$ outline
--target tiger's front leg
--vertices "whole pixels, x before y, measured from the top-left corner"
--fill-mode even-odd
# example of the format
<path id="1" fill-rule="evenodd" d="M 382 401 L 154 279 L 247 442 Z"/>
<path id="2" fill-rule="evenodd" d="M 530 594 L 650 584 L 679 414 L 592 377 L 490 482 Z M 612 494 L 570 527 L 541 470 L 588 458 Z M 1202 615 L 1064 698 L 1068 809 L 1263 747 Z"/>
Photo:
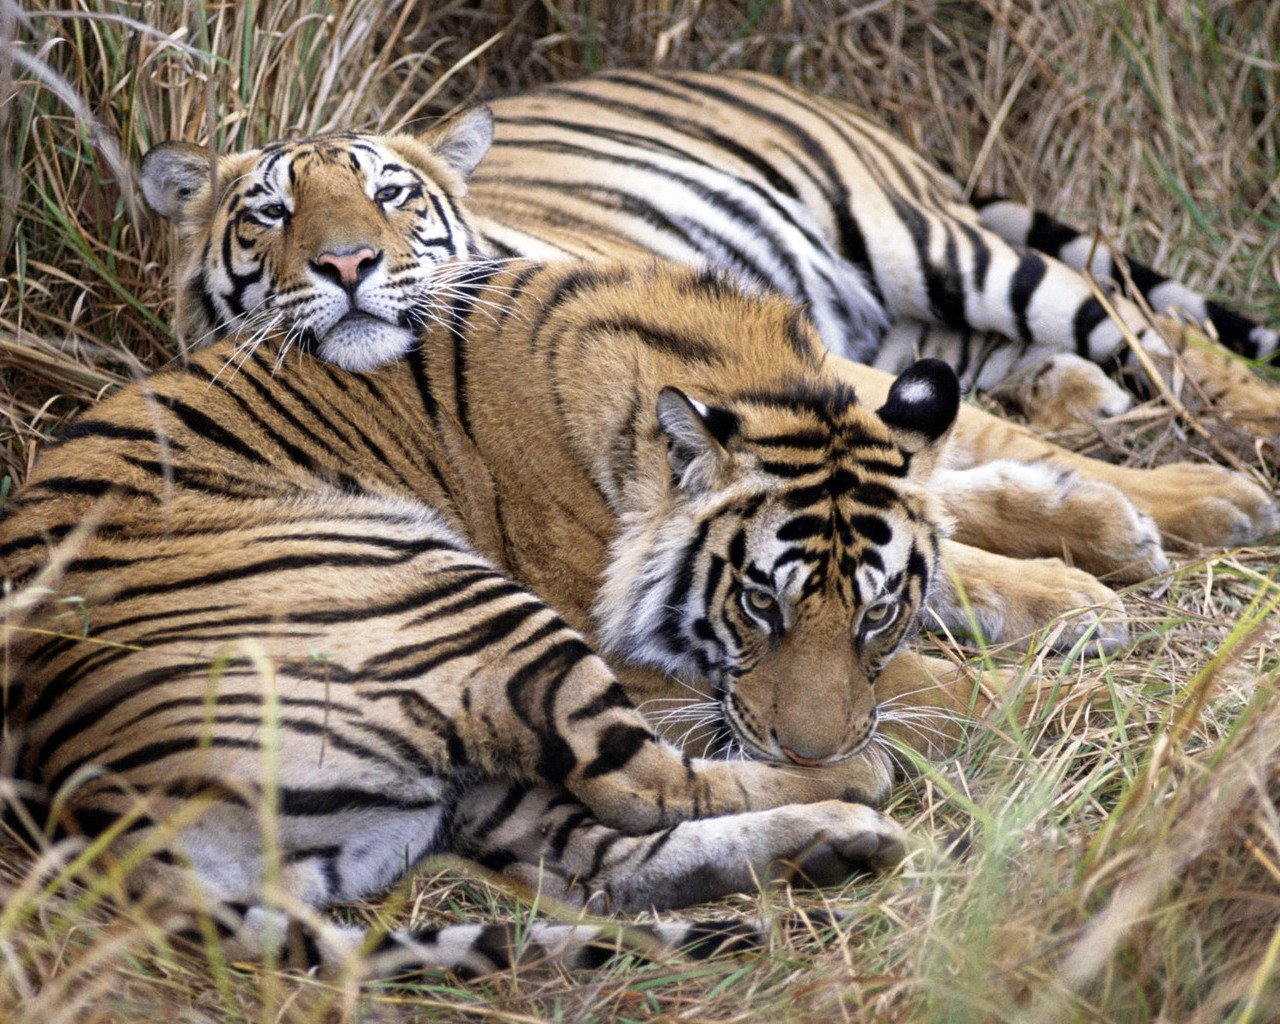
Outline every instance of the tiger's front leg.
<path id="1" fill-rule="evenodd" d="M 586 806 L 554 786 L 523 787 L 489 781 L 466 790 L 454 821 L 453 850 L 553 898 L 597 912 L 679 908 L 737 893 L 752 892 L 769 879 L 795 877 L 817 886 L 836 884 L 854 875 L 885 869 L 899 863 L 905 851 L 905 834 L 897 823 L 864 805 L 832 800 L 685 822 L 642 835 L 629 836 L 602 823 Z"/>

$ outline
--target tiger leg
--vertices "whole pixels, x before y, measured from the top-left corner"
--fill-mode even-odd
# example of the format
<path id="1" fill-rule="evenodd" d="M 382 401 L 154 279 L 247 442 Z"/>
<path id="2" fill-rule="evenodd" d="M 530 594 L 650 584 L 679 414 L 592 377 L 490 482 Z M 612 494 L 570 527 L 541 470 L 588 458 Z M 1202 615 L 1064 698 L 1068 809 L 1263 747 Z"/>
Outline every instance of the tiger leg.
<path id="1" fill-rule="evenodd" d="M 1280 528 L 1280 515 L 1272 498 L 1244 474 L 1213 465 L 1175 463 L 1151 469 L 1118 466 L 1069 451 L 1042 439 L 1031 430 L 985 412 L 964 402 L 948 442 L 948 462 L 951 469 L 967 469 L 1001 461 L 1073 470 L 1079 479 L 1112 486 L 1156 524 L 1162 541 L 1224 547 L 1252 542 Z M 893 377 L 873 368 L 829 355 L 827 365 L 856 390 L 862 400 L 874 405 L 885 401 Z M 1042 554 L 1062 552 L 1061 539 L 1050 528 L 1040 540 Z M 977 511 L 960 504 L 947 507 L 962 530 Z M 1140 530 L 1134 536 L 1135 551 L 1149 548 Z M 1059 518 L 1048 525 L 1063 526 Z M 999 553 L 1018 554 L 1000 547 Z"/>
<path id="2" fill-rule="evenodd" d="M 872 365 L 891 373 L 905 356 L 939 358 L 954 367 L 965 390 L 982 390 L 1017 406 L 1038 431 L 1051 431 L 1122 414 L 1134 405 L 1134 395 L 1109 377 L 1101 366 L 1074 353 L 1016 344 L 997 334 L 954 329 L 904 318 L 895 322 L 886 334 L 884 345 Z"/>
<path id="3" fill-rule="evenodd" d="M 964 387 L 986 391 L 1017 406 L 1038 431 L 1053 431 L 1118 415 L 1132 407 L 1134 395 L 1111 378 L 1100 365 L 1074 353 L 1036 345 L 1016 344 L 997 334 L 954 329 L 903 318 L 891 325 L 873 365 L 888 372 L 897 372 L 908 358 L 938 357 L 955 367 Z M 1213 413 L 1229 426 L 1225 440 L 1250 449 L 1255 438 L 1274 445 L 1280 429 L 1280 386 L 1259 377 L 1235 356 L 1194 328 L 1157 315 L 1154 328 L 1127 299 L 1113 295 L 1112 301 L 1130 324 L 1140 325 L 1136 331 L 1149 365 L 1188 410 Z M 1131 369 L 1135 362 L 1126 346 L 1118 352 Z"/>
<path id="4" fill-rule="evenodd" d="M 912 239 L 948 239 L 949 245 L 890 244 L 873 247 L 870 256 L 892 317 L 948 328 L 963 337 L 966 361 L 972 344 L 988 349 L 975 363 L 985 365 L 976 382 L 985 388 L 1018 371 L 1038 372 L 1045 360 L 1057 353 L 1074 353 L 1096 363 L 1132 362 L 1125 328 L 1156 363 L 1157 372 L 1168 376 L 1174 364 L 1167 359 L 1171 346 L 1183 348 L 1182 333 L 1156 331 L 1133 300 L 1115 292 L 1103 303 L 1080 269 L 1088 258 L 1083 246 L 1063 249 L 1075 265 L 1006 237 L 989 226 L 995 207 L 989 207 L 980 215 L 962 203 L 945 209 L 919 209 Z M 1147 292 L 1156 311 L 1183 308 L 1201 320 L 1212 319 L 1223 325 L 1225 342 L 1249 357 L 1275 352 L 1278 335 L 1216 304 L 1209 305 L 1195 293 L 1133 263 L 1138 290 Z M 1271 392 L 1273 403 L 1279 390 L 1264 382 L 1245 388 L 1239 376 L 1223 372 L 1224 361 L 1195 357 L 1179 366 L 1192 377 L 1201 392 L 1215 396 L 1215 408 L 1243 422 L 1258 392 Z M 911 360 L 912 347 L 893 331 L 883 340 L 875 365 L 893 373 Z M 982 271 L 971 277 L 962 270 L 965 258 L 956 259 L 958 248 Z"/>
<path id="5" fill-rule="evenodd" d="M 549 787 L 518 787 L 489 782 L 470 788 L 461 800 L 454 824 L 454 849 L 559 901 L 599 912 L 679 908 L 736 893 L 750 893 L 773 877 L 796 875 L 811 884 L 826 885 L 897 864 L 903 855 L 905 835 L 897 824 L 862 805 L 832 800 L 681 823 L 663 830 L 636 836 L 624 835 L 600 822 L 587 808 L 560 790 Z"/>
<path id="6" fill-rule="evenodd" d="M 1031 639 L 1053 650 L 1066 651 L 1085 640 L 1088 652 L 1113 652 L 1127 645 L 1129 638 L 1122 599 L 1088 573 L 1054 558 L 1013 558 L 949 540 L 942 543 L 944 574 L 929 599 L 927 628 L 935 624 L 963 637 L 979 634 L 989 643 L 1026 643 Z"/>
<path id="7" fill-rule="evenodd" d="M 1158 315 L 1154 326 L 1140 333 L 1147 359 L 1142 371 L 1155 370 L 1170 393 L 1189 411 L 1215 417 L 1213 429 L 1221 442 L 1252 454 L 1257 441 L 1275 448 L 1280 434 L 1280 387 L 1252 372 L 1239 356 L 1230 353 L 1197 329 Z M 1133 405 L 1131 394 L 1108 377 L 1102 368 L 1071 353 L 1058 352 L 1036 362 L 1027 358 L 994 386 L 978 385 L 1019 407 L 1038 431 L 1054 431 L 1116 415 Z M 929 327 L 920 348 L 925 354 L 956 349 L 956 342 L 946 344 L 936 336 L 952 333 Z M 1149 393 L 1154 389 L 1145 382 L 1139 389 Z"/>

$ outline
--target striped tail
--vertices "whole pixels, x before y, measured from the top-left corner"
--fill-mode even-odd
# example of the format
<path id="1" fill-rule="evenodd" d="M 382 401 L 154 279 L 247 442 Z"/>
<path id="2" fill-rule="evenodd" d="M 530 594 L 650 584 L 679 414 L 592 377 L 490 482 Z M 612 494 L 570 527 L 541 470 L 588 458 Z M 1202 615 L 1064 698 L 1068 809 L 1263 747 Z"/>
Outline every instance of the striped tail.
<path id="1" fill-rule="evenodd" d="M 1087 270 L 1101 281 L 1122 279 L 1109 248 L 1095 243 L 1092 234 L 1075 229 L 1044 212 L 1002 197 L 990 196 L 972 200 L 979 211 L 982 225 L 1012 244 L 1025 246 L 1054 257 L 1076 270 Z M 1203 325 L 1211 322 L 1218 338 L 1227 348 L 1249 358 L 1275 361 L 1280 342 L 1280 332 L 1260 325 L 1242 314 L 1167 277 L 1150 267 L 1126 256 L 1124 260 L 1130 280 L 1156 313 L 1182 312 Z"/>
<path id="2" fill-rule="evenodd" d="M 450 924 L 438 927 L 393 930 L 378 938 L 357 926 L 339 924 L 311 914 L 306 921 L 259 905 L 223 903 L 212 908 L 203 924 L 191 911 L 180 911 L 166 923 L 174 937 L 187 947 L 204 948 L 211 939 L 221 946 L 222 958 L 273 963 L 293 969 L 332 975 L 353 969 L 363 979 L 372 980 L 447 972 L 465 981 L 513 969 L 524 971 L 553 967 L 594 970 L 621 954 L 643 960 L 681 956 L 698 960 L 755 950 L 762 946 L 767 932 L 760 921 L 744 918 L 703 921 L 672 920 L 641 925 L 569 924 L 548 921 Z"/>

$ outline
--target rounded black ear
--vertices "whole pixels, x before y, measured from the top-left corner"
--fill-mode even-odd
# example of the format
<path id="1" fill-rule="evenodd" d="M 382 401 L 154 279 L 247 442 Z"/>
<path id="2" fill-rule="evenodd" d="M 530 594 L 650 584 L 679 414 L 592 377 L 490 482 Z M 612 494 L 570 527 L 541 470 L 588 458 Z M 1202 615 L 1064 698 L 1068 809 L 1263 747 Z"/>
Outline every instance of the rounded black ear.
<path id="1" fill-rule="evenodd" d="M 886 402 L 877 412 L 881 419 L 899 435 L 899 443 L 906 451 L 914 451 L 938 440 L 950 429 L 957 416 L 960 400 L 960 387 L 955 373 L 947 363 L 936 359 L 925 359 L 917 362 L 898 376 L 892 385 Z"/>
<path id="2" fill-rule="evenodd" d="M 154 147 L 144 156 L 140 170 L 139 179 L 146 202 L 155 212 L 168 219 L 178 219 L 204 186 L 211 181 L 209 150 L 186 142 L 165 142 Z"/>

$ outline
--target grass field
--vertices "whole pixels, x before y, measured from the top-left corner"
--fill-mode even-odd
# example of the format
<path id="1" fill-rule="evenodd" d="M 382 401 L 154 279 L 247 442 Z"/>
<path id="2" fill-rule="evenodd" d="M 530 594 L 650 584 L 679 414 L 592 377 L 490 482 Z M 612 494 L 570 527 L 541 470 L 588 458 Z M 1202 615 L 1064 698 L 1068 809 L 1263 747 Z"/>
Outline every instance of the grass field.
<path id="1" fill-rule="evenodd" d="M 1103 230 L 1126 249 L 1272 324 L 1280 323 L 1280 5 L 1271 2 L 1075 0 L 882 1 L 842 7 L 804 0 L 452 0 L 427 5 L 289 0 L 236 3 L 0 0 L 0 498 L 23 480 L 35 454 L 86 402 L 177 355 L 169 330 L 168 231 L 120 189 L 129 165 L 156 140 L 179 137 L 245 146 L 286 132 L 401 125 L 442 113 L 459 103 L 605 67 L 758 68 L 863 104 L 978 191 L 1002 191 Z M 349 980 L 305 978 L 175 953 L 138 912 L 108 910 L 104 900 L 118 880 L 105 868 L 95 888 L 68 882 L 71 852 L 0 848 L 0 1022 L 215 1021 L 840 1021 L 1278 1021 L 1280 1011 L 1280 702 L 1276 702 L 1280 543 L 1229 552 L 1180 552 L 1168 577 L 1125 592 L 1136 646 L 1108 661 L 988 652 L 1034 676 L 1099 686 L 1087 708 L 1047 716 L 1031 731 L 1003 721 L 973 731 L 958 759 L 920 768 L 891 806 L 917 843 L 899 873 L 837 891 L 747 897 L 707 910 L 774 914 L 829 905 L 858 911 L 835 935 L 801 926 L 778 930 L 768 956 L 642 966 L 623 960 L 592 976 L 510 974 L 467 987 L 439 978 L 418 985 L 361 989 Z M 457 865 L 428 865 L 389 903 L 349 909 L 360 920 L 426 923 L 529 915 L 530 904 Z M 1103 457 L 1143 464 L 1210 457 L 1200 433 L 1151 403 L 1109 424 L 1064 439 Z M 1275 448 L 1241 464 L 1275 490 Z M 926 642 L 969 657 L 982 654 L 937 637 Z"/>

